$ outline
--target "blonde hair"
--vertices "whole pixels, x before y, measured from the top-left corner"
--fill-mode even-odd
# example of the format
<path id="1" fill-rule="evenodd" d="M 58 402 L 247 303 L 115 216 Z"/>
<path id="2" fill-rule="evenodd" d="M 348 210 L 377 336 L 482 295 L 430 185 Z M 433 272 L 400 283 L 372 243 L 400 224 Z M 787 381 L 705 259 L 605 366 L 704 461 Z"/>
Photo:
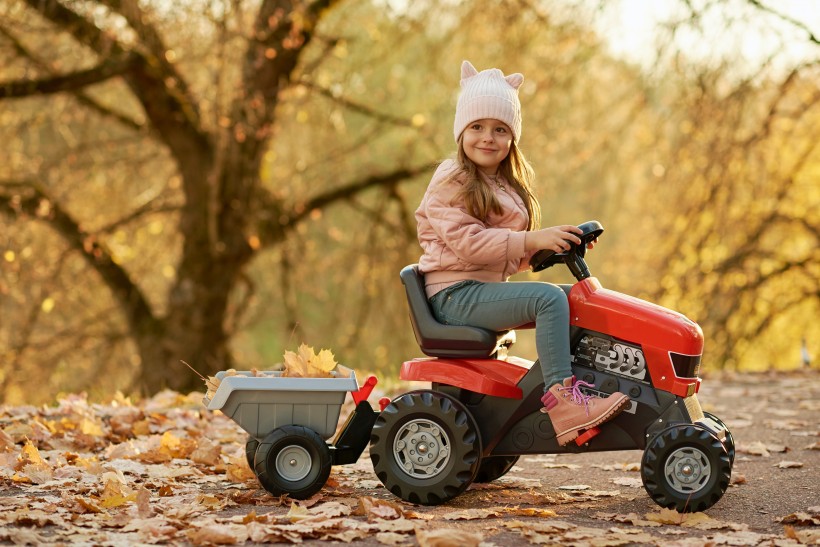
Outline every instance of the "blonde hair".
<path id="1" fill-rule="evenodd" d="M 468 212 L 472 216 L 485 223 L 490 213 L 501 214 L 503 210 L 493 190 L 480 175 L 477 165 L 467 157 L 462 144 L 462 136 L 458 138 L 458 151 L 456 160 L 460 168 L 449 178 L 448 182 L 460 177 L 463 173 L 466 176 L 463 189 L 459 192 L 459 197 L 463 199 Z M 540 226 L 541 214 L 540 206 L 533 192 L 534 171 L 513 140 L 508 156 L 499 165 L 498 174 L 505 178 L 524 203 L 529 217 L 527 230 L 531 231 L 536 229 Z"/>

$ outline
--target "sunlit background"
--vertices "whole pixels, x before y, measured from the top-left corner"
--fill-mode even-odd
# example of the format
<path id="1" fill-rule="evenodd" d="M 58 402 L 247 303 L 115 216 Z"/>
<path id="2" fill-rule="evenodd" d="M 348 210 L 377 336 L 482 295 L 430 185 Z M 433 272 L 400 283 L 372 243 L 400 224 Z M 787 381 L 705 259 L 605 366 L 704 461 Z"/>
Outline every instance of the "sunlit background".
<path id="1" fill-rule="evenodd" d="M 265 12 L 265 1 L 122 2 L 118 12 L 94 1 L 0 0 L 0 367 L 0 403 L 42 403 L 61 393 L 86 391 L 93 397 L 205 388 L 183 360 L 205 375 L 224 368 L 272 368 L 302 343 L 331 350 L 347 366 L 395 383 L 401 362 L 418 356 L 398 271 L 419 257 L 413 214 L 436 163 L 453 154 L 452 123 L 461 60 L 524 74 L 522 148 L 536 169 L 545 226 L 599 219 L 607 230 L 587 261 L 604 286 L 680 311 L 700 324 L 705 334 L 704 372 L 816 368 L 820 351 L 820 149 L 820 7 L 814 0 L 560 1 L 346 0 L 317 11 L 312 1 L 291 12 Z M 571 283 L 567 270 L 555 267 L 543 275 L 523 274 L 516 278 Z M 535 359 L 531 333 L 521 332 L 513 353 Z"/>

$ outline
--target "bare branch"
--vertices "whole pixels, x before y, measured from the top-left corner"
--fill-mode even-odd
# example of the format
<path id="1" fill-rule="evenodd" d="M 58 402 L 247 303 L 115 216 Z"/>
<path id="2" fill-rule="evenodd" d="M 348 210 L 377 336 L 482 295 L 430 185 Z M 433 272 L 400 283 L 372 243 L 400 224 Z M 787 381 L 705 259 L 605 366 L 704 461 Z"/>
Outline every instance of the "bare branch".
<path id="1" fill-rule="evenodd" d="M 285 224 L 294 225 L 301 221 L 314 210 L 324 208 L 336 202 L 350 199 L 369 189 L 377 187 L 387 187 L 394 186 L 405 180 L 410 179 L 428 170 L 430 165 L 426 165 L 418 167 L 400 169 L 384 175 L 375 175 L 339 188 L 334 189 L 314 197 L 301 206 L 296 214 L 292 215 Z"/>
<path id="2" fill-rule="evenodd" d="M 195 103 L 187 93 L 187 86 L 178 73 L 165 61 L 132 50 L 133 59 L 131 69 L 122 75 L 141 103 L 156 133 L 178 158 L 186 158 L 192 148 L 207 147 L 207 137 L 201 133 L 198 113 Z M 113 36 L 56 0 L 25 0 L 32 9 L 59 27 L 70 33 L 77 41 L 91 48 L 102 57 L 126 54 L 125 50 Z"/>
<path id="3" fill-rule="evenodd" d="M 104 117 L 113 119 L 125 126 L 134 130 L 142 130 L 143 124 L 121 113 L 115 111 L 103 105 L 85 93 L 81 89 L 73 90 L 75 98 L 83 105 L 96 112 Z M 0 27 L 0 33 L 8 39 L 16 50 L 24 57 L 34 63 L 37 67 L 50 73 L 53 72 L 47 63 L 40 59 L 5 28 Z"/>
<path id="4" fill-rule="evenodd" d="M 153 323 L 157 321 L 147 300 L 138 286 L 132 282 L 127 272 L 113 260 L 111 254 L 103 242 L 98 241 L 95 236 L 84 231 L 78 222 L 41 188 L 36 182 L 26 181 L 7 182 L 0 189 L 0 213 L 13 218 L 19 215 L 28 215 L 46 223 L 62 236 L 71 248 L 80 253 L 91 267 L 95 269 L 120 303 L 130 323 L 138 330 L 143 330 L 147 323 Z"/>
<path id="5" fill-rule="evenodd" d="M 360 113 L 377 120 L 400 126 L 413 127 L 413 121 L 406 119 L 379 112 L 366 106 L 335 95 L 332 91 L 306 80 L 302 79 L 298 83 L 321 94 L 336 103 L 352 111 Z"/>
<path id="6" fill-rule="evenodd" d="M 181 103 L 188 106 L 194 113 L 195 127 L 199 127 L 200 114 L 198 105 L 186 80 L 173 64 L 167 59 L 168 48 L 155 27 L 149 23 L 148 18 L 143 10 L 135 0 L 100 0 L 124 17 L 139 37 L 141 44 L 149 51 L 150 60 L 154 61 L 160 66 L 166 86 L 172 89 L 180 98 Z"/>
<path id="7" fill-rule="evenodd" d="M 36 95 L 46 95 L 70 91 L 75 91 L 120 75 L 131 69 L 134 58 L 131 54 L 107 59 L 95 67 L 85 70 L 38 80 L 23 80 L 0 82 L 0 99 L 26 97 Z"/>
<path id="8" fill-rule="evenodd" d="M 802 22 L 767 6 L 758 0 L 746 0 L 752 5 L 760 10 L 773 15 L 790 24 L 802 30 L 807 33 L 809 40 L 815 44 L 820 45 L 820 39 L 815 35 L 811 29 Z"/>

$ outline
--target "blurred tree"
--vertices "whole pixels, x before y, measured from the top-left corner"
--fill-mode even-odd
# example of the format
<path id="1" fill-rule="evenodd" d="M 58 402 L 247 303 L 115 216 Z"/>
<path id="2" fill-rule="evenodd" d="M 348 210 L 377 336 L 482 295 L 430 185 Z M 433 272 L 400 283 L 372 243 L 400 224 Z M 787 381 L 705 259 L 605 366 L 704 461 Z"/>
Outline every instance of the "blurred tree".
<path id="1" fill-rule="evenodd" d="M 241 353 L 243 364 L 266 366 L 283 346 L 304 340 L 360 356 L 358 367 L 395 370 L 396 361 L 414 351 L 397 270 L 418 256 L 412 213 L 432 164 L 453 150 L 450 127 L 460 59 L 529 73 L 525 99 L 535 115 L 524 136 L 532 149 L 552 148 L 534 157 L 539 164 L 561 154 L 583 155 L 585 129 L 573 127 L 572 112 L 549 101 L 564 101 L 561 91 L 593 89 L 582 78 L 591 63 L 609 64 L 594 36 L 569 21 L 553 21 L 541 6 L 494 1 L 480 6 L 429 0 L 393 9 L 380 2 L 352 2 L 327 10 L 330 3 L 256 4 L 217 2 L 166 5 L 130 2 L 32 2 L 9 8 L 0 20 L 5 68 L 0 90 L 13 146 L 2 153 L 13 176 L 3 181 L 1 204 L 9 217 L 4 272 L 4 317 L 28 318 L 28 330 L 3 329 L 7 356 L 30 375 L 5 370 L 6 396 L 24 389 L 24 378 L 48 379 L 52 389 L 78 389 L 91 385 L 186 389 L 201 385 L 178 361 L 183 358 L 204 374 L 233 365 L 233 350 Z M 582 195 L 552 183 L 559 173 L 544 168 L 544 189 L 582 201 Z M 426 176 L 405 195 L 396 185 L 423 171 Z M 471 36 L 484 35 L 494 47 L 478 53 Z M 549 206 L 567 221 L 575 218 L 554 199 Z M 582 98 L 599 112 L 608 108 L 595 97 Z M 347 213 L 329 206 L 343 200 L 352 206 Z M 542 123 L 537 113 L 557 107 Z M 48 263 L 66 264 L 49 275 Z M 556 92 L 535 93 L 550 85 Z M 496 25 L 502 16 L 509 28 Z"/>
<path id="2" fill-rule="evenodd" d="M 206 375 L 233 365 L 228 345 L 234 316 L 242 311 L 231 305 L 232 290 L 243 282 L 244 268 L 259 251 L 279 243 L 311 214 L 377 186 L 391 188 L 420 171 L 421 167 L 398 163 L 385 171 L 360 171 L 348 181 L 314 188 L 311 196 L 300 196 L 296 204 L 262 186 L 259 172 L 274 135 L 277 110 L 284 93 L 300 82 L 330 93 L 309 76 L 334 49 L 335 36 L 320 36 L 317 27 L 335 3 L 331 0 L 191 3 L 185 6 L 141 3 L 134 0 L 88 2 L 30 1 L 6 9 L 0 28 L 18 78 L 0 83 L 0 100 L 67 94 L 75 99 L 28 103 L 31 117 L 37 105 L 47 109 L 34 127 L 17 120 L 26 143 L 13 179 L 4 181 L 0 205 L 8 214 L 45 223 L 62 237 L 69 249 L 86 260 L 115 301 L 129 338 L 136 346 L 137 384 L 150 392 L 165 386 L 185 390 L 201 384 L 180 366 L 180 358 L 192 362 Z M 178 216 L 178 258 L 168 275 L 173 279 L 160 306 L 152 305 L 140 276 L 124 267 L 115 247 L 118 229 L 171 209 Z M 94 212 L 80 207 L 81 177 L 107 185 L 108 171 L 126 165 L 135 172 L 121 171 L 112 176 L 125 184 L 139 174 L 140 164 L 127 157 L 143 147 L 163 157 L 167 189 L 143 188 L 137 199 L 122 203 L 110 223 L 100 225 L 107 203 Z M 82 117 L 87 134 L 57 137 L 73 129 L 67 117 Z M 63 142 L 62 159 L 45 148 L 52 142 L 36 142 L 39 135 Z M 200 48 L 197 39 L 210 42 L 218 62 L 208 63 L 209 48 Z M 105 124 L 98 135 L 92 134 L 90 124 Z M 209 72 L 191 68 L 199 62 L 209 64 Z M 25 335 L 14 344 L 22 351 L 27 343 Z M 54 179 L 64 174 L 75 188 Z M 366 114 L 377 113 L 369 105 L 358 109 Z M 105 83 L 105 93 L 94 93 Z M 393 121 L 411 125 L 397 116 Z"/>
<path id="3" fill-rule="evenodd" d="M 182 358 L 204 374 L 231 366 L 266 367 L 301 342 L 333 349 L 344 363 L 388 378 L 402 360 L 417 354 L 397 271 L 419 257 L 413 215 L 434 163 L 454 151 L 451 129 L 460 60 L 526 74 L 521 96 L 525 111 L 522 146 L 536 169 L 545 225 L 601 219 L 608 231 L 588 260 L 607 286 L 676 307 L 704 324 L 710 366 L 736 365 L 753 355 L 745 350 L 765 339 L 775 366 L 789 361 L 775 351 L 804 336 L 810 353 L 817 353 L 817 330 L 794 318 L 817 311 L 816 213 L 816 67 L 802 65 L 791 78 L 779 78 L 766 64 L 741 77 L 731 59 L 710 65 L 691 58 L 669 38 L 657 46 L 657 63 L 648 70 L 613 57 L 591 22 L 604 5 L 597 1 L 493 0 L 482 2 L 361 0 L 342 2 L 207 0 L 167 3 L 126 0 L 28 0 L 0 7 L 0 124 L 2 128 L 0 216 L 0 396 L 9 401 L 45 398 L 57 390 L 201 388 L 199 380 L 179 363 Z M 683 2 L 685 21 L 699 21 L 700 2 Z M 569 283 L 569 273 L 555 269 L 537 278 Z M 524 332 L 517 351 L 535 354 Z M 782 19 L 749 1 L 753 13 Z"/>
<path id="4" fill-rule="evenodd" d="M 806 340 L 815 353 L 820 347 L 820 326 L 808 319 L 820 315 L 820 107 L 820 44 L 808 26 L 754 0 L 748 1 L 746 11 L 734 11 L 725 26 L 727 32 L 742 21 L 744 34 L 756 24 L 771 31 L 772 20 L 785 24 L 784 41 L 774 53 L 754 63 L 738 55 L 693 64 L 677 51 L 663 71 L 664 81 L 654 94 L 653 108 L 665 114 L 657 131 L 639 203 L 643 211 L 662 211 L 666 214 L 637 214 L 643 247 L 635 261 L 641 282 L 632 289 L 652 300 L 681 311 L 700 323 L 707 337 L 707 363 L 714 367 L 746 370 L 798 366 Z M 670 27 L 677 33 L 688 27 L 705 34 L 709 12 L 726 7 L 720 3 L 689 3 L 689 12 Z M 810 52 L 802 59 L 790 60 L 780 53 L 803 41 Z"/>

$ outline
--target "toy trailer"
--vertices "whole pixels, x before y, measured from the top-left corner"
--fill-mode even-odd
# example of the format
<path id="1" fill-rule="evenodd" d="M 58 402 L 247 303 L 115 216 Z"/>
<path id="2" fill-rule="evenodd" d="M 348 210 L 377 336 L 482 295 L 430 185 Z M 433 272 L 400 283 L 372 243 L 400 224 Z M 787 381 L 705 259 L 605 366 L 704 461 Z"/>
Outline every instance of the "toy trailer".
<path id="1" fill-rule="evenodd" d="M 332 465 L 350 464 L 356 462 L 369 441 L 370 432 L 377 416 L 367 399 L 377 382 L 376 376 L 370 376 L 360 389 L 353 371 L 339 364 L 329 378 L 306 378 L 282 377 L 281 372 L 266 372 L 264 376 L 255 376 L 251 371 L 241 371 L 229 376 L 226 372 L 219 372 L 216 376 L 220 383 L 212 398 L 206 398 L 202 401 L 209 410 L 220 410 L 250 435 L 245 447 L 248 463 L 262 486 L 275 496 L 286 494 L 296 499 L 306 499 L 320 490 L 328 479 Z M 326 442 L 336 431 L 342 406 L 347 392 L 351 391 L 356 407 L 331 445 Z"/>

